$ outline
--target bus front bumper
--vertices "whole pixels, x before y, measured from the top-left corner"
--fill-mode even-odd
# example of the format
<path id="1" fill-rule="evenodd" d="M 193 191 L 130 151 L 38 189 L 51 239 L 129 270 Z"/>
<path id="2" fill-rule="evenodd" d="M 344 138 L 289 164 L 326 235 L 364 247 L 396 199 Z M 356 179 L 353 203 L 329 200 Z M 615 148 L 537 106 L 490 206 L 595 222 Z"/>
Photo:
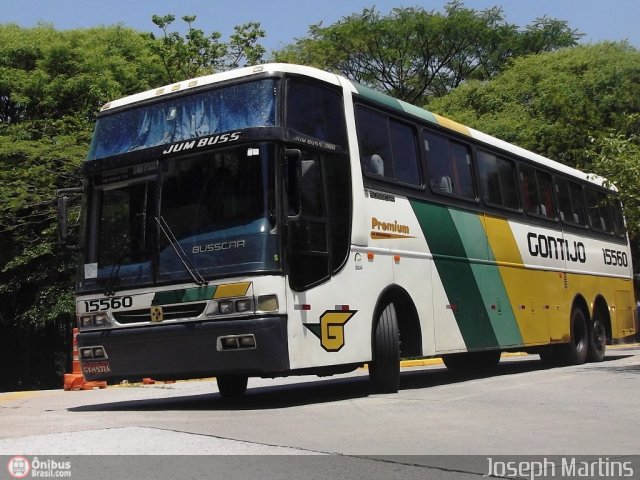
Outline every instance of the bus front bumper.
<path id="1" fill-rule="evenodd" d="M 82 372 L 86 381 L 101 380 L 116 382 L 124 380 L 137 381 L 143 378 L 152 378 L 158 380 L 171 380 L 208 377 L 226 374 L 245 374 L 251 376 L 276 376 L 286 373 L 289 369 L 286 317 L 265 317 L 250 319 L 238 319 L 230 321 L 197 321 L 97 331 L 80 332 L 77 338 Z M 97 354 L 93 359 L 85 358 L 93 352 Z"/>

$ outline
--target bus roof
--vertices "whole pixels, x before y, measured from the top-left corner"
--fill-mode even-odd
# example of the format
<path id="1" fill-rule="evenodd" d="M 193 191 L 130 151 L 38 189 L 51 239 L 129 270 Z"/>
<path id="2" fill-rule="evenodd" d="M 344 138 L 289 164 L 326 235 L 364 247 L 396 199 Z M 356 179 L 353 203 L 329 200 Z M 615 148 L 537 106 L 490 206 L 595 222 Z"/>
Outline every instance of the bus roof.
<path id="1" fill-rule="evenodd" d="M 101 112 L 105 112 L 130 105 L 194 88 L 251 76 L 267 72 L 293 73 L 308 76 L 338 86 L 348 87 L 352 93 L 390 108 L 402 115 L 408 115 L 474 139 L 482 144 L 494 147 L 513 154 L 567 175 L 602 186 L 607 182 L 604 178 L 594 174 L 589 174 L 565 165 L 459 123 L 416 106 L 355 83 L 341 76 L 312 67 L 290 64 L 272 63 L 237 69 L 182 81 L 125 97 L 109 102 L 102 107 Z M 608 186 L 614 191 L 615 186 Z"/>
<path id="2" fill-rule="evenodd" d="M 190 89 L 241 78 L 249 77 L 253 75 L 272 72 L 295 73 L 308 76 L 336 85 L 340 85 L 340 76 L 316 68 L 290 64 L 279 64 L 273 63 L 241 68 L 186 80 L 135 94 L 112 101 L 106 104 L 101 108 L 101 112 L 104 112 L 129 105 L 178 92 L 183 92 Z"/>

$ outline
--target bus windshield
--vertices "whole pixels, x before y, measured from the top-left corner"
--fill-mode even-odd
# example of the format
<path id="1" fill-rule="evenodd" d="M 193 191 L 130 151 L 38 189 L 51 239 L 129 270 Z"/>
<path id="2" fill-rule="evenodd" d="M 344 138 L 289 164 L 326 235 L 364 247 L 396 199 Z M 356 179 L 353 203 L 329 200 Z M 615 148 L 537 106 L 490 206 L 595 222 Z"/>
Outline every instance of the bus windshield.
<path id="1" fill-rule="evenodd" d="M 100 117 L 97 121 L 87 160 L 94 160 L 157 146 L 223 132 L 253 127 L 274 126 L 276 122 L 276 79 L 264 79 L 209 90 L 187 96 L 174 97 L 160 102 L 145 105 Z"/>
<path id="2" fill-rule="evenodd" d="M 191 281 L 195 275 L 206 278 L 278 270 L 278 245 L 275 233 L 275 177 L 272 146 L 263 145 L 258 148 L 237 148 L 205 153 L 187 158 L 174 158 L 152 164 L 147 169 L 157 168 L 152 175 L 135 178 L 141 169 L 130 168 L 130 180 L 102 184 L 100 178 L 96 177 L 90 208 L 95 214 L 96 221 L 88 224 L 86 260 L 79 285 L 81 290 L 112 290 L 135 286 Z M 118 179 L 128 176 L 120 170 Z"/>

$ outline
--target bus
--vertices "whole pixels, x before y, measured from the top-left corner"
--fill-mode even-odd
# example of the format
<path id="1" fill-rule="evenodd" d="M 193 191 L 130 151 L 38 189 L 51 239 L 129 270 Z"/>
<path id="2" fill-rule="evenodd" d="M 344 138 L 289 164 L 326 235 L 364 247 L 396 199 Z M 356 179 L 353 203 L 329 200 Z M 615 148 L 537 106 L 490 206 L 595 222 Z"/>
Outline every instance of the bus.
<path id="1" fill-rule="evenodd" d="M 222 397 L 243 396 L 249 378 L 312 374 L 322 376 L 349 372 L 366 364 L 374 391 L 395 392 L 399 389 L 401 359 L 440 356 L 449 369 L 489 368 L 497 364 L 503 351 L 533 351 L 549 364 L 576 364 L 603 360 L 607 344 L 635 334 L 631 254 L 621 208 L 607 182 L 330 73 L 313 68 L 288 64 L 264 64 L 192 79 L 112 101 L 101 108 L 83 170 L 83 187 L 57 192 L 61 242 L 71 244 L 66 221 L 74 193 L 81 193 L 76 300 L 80 362 L 86 380 L 182 379 L 215 377 Z"/>

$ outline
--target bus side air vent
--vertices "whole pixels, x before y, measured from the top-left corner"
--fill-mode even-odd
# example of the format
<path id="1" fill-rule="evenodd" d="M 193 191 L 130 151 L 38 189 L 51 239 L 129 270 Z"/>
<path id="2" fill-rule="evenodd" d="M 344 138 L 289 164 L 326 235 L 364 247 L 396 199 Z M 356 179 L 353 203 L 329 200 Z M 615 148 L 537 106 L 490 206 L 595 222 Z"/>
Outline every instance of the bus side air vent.
<path id="1" fill-rule="evenodd" d="M 173 320 L 198 317 L 203 313 L 206 306 L 206 302 L 193 303 L 167 306 L 162 307 L 164 320 Z M 112 313 L 118 323 L 123 324 L 151 322 L 151 314 L 150 309 L 141 309 L 139 310 L 133 310 L 117 312 Z"/>

